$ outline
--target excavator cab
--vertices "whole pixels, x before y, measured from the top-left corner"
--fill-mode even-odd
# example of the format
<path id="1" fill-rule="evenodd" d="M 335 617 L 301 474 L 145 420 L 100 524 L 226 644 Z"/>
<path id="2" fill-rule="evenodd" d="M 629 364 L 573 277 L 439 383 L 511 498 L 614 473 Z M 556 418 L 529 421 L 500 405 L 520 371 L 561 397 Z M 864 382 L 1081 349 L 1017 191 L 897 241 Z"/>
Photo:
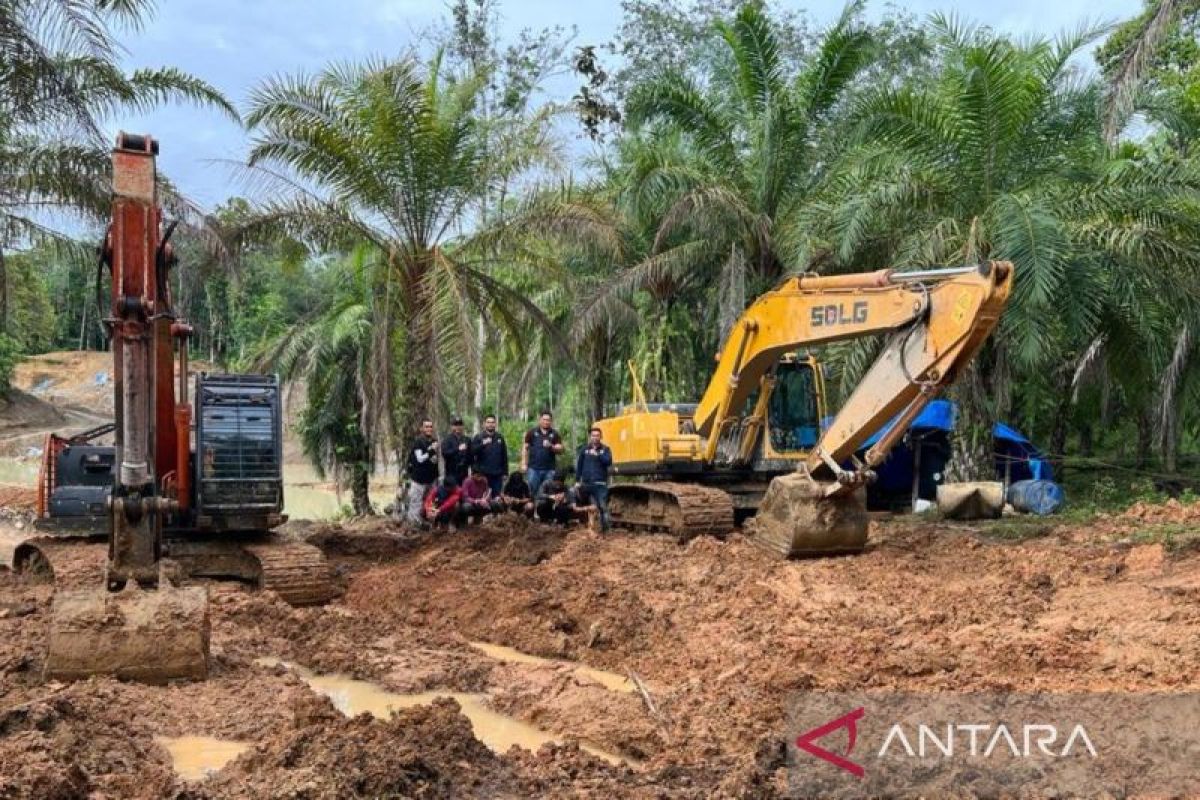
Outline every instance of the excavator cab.
<path id="1" fill-rule="evenodd" d="M 775 368 L 773 385 L 767 406 L 766 440 L 764 444 L 764 455 L 779 457 L 799 457 L 816 445 L 821 433 L 821 422 L 826 412 L 823 371 L 819 362 L 811 355 L 799 356 L 788 353 Z"/>

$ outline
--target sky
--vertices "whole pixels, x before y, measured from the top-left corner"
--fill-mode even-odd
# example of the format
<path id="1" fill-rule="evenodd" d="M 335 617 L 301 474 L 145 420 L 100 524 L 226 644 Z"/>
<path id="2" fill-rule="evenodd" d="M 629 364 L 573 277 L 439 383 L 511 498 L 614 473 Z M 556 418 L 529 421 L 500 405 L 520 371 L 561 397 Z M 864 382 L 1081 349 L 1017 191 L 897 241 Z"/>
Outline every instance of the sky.
<path id="1" fill-rule="evenodd" d="M 316 71 L 329 62 L 361 59 L 366 56 L 395 54 L 424 43 L 433 27 L 447 19 L 447 3 L 440 0 L 161 0 L 156 15 L 141 31 L 123 35 L 128 68 L 173 65 L 211 82 L 242 108 L 252 88 L 268 76 Z M 134 115 L 114 121 L 114 128 L 154 134 L 161 142 L 160 168 L 189 196 L 208 207 L 246 190 L 220 161 L 244 157 L 248 135 L 217 112 L 170 105 L 143 116 Z M 945 10 L 1005 32 L 1050 34 L 1077 26 L 1082 21 L 1114 21 L 1132 16 L 1142 8 L 1141 0 L 911 0 L 899 4 L 918 16 Z M 620 24 L 620 0 L 560 2 L 549 0 L 508 0 L 501 5 L 501 36 L 507 41 L 523 29 L 558 25 L 579 30 L 574 44 L 596 44 L 610 41 Z M 775 0 L 774 7 L 802 10 L 820 26 L 834 20 L 844 0 L 815 0 L 809 3 Z M 872 0 L 869 13 L 883 14 L 883 0 Z"/>

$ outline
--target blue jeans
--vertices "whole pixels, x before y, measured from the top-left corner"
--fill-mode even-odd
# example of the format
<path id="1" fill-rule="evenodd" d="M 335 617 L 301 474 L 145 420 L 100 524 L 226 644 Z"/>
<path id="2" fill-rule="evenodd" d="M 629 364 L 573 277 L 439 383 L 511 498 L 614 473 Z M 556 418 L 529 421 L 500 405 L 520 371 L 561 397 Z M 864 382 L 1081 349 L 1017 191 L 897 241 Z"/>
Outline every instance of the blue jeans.
<path id="1" fill-rule="evenodd" d="M 526 479 L 530 489 L 531 497 L 536 500 L 538 495 L 538 491 L 542 483 L 551 478 L 555 470 L 553 469 L 540 469 L 528 468 L 526 474 Z"/>
<path id="2" fill-rule="evenodd" d="M 492 496 L 493 501 L 498 501 L 502 493 L 503 485 L 505 481 L 505 475 L 498 475 L 494 476 L 490 475 L 487 478 L 488 483 Z"/>
<path id="3" fill-rule="evenodd" d="M 610 518 L 608 504 L 609 485 L 602 483 L 586 483 L 581 485 L 584 491 L 595 503 L 599 511 L 602 531 L 607 531 L 610 526 Z"/>

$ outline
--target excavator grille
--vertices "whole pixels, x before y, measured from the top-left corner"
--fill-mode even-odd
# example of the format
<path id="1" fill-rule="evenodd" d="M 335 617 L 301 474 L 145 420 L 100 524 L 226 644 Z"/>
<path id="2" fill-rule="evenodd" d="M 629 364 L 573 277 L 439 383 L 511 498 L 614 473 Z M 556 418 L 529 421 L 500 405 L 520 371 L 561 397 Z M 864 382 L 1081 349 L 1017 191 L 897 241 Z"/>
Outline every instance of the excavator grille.
<path id="1" fill-rule="evenodd" d="M 277 512 L 282 509 L 281 429 L 279 387 L 275 376 L 233 375 L 200 375 L 197 380 L 197 400 L 200 407 L 197 422 L 197 444 L 198 506 L 203 513 L 261 511 Z"/>

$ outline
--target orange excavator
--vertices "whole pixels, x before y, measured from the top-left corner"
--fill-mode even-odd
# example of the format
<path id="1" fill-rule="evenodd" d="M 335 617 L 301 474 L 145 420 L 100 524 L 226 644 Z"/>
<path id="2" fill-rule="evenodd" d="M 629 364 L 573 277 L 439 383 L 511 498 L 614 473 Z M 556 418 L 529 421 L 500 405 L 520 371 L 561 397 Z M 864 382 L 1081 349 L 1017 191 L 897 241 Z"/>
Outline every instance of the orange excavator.
<path id="1" fill-rule="evenodd" d="M 209 628 L 207 590 L 202 586 L 175 585 L 189 577 L 233 578 L 274 590 L 294 605 L 321 604 L 334 593 L 329 568 L 318 548 L 270 533 L 283 522 L 282 433 L 280 390 L 275 376 L 198 374 L 195 380 L 194 409 L 188 393 L 188 338 L 193 330 L 176 312 L 168 278 L 176 259 L 169 240 L 175 224 L 165 226 L 157 194 L 157 142 L 150 137 L 121 133 L 113 153 L 113 217 L 101 250 L 101 263 L 112 275 L 106 325 L 113 351 L 114 422 L 71 437 L 48 436 L 38 486 L 37 536 L 17 546 L 12 563 L 17 571 L 44 575 L 56 581 L 45 677 L 70 680 L 98 673 L 151 682 L 207 677 Z M 113 444 L 99 443 L 111 434 Z"/>
<path id="2" fill-rule="evenodd" d="M 793 277 L 757 299 L 737 321 L 717 358 L 716 370 L 698 404 L 648 404 L 634 374 L 634 399 L 619 415 L 596 422 L 613 452 L 615 481 L 609 492 L 614 525 L 666 531 L 683 538 L 705 533 L 721 535 L 754 514 L 755 539 L 786 556 L 853 553 L 865 547 L 868 523 L 861 490 L 919 413 L 944 388 L 956 380 L 996 326 L 1010 294 L 1015 269 L 1009 262 L 986 262 L 975 266 L 902 272 L 888 269 L 862 274 Z M 811 349 L 825 344 L 870 336 L 887 337 L 880 355 L 830 422 L 822 366 Z M 894 418 L 895 422 L 859 462 L 855 454 L 864 441 Z"/>

